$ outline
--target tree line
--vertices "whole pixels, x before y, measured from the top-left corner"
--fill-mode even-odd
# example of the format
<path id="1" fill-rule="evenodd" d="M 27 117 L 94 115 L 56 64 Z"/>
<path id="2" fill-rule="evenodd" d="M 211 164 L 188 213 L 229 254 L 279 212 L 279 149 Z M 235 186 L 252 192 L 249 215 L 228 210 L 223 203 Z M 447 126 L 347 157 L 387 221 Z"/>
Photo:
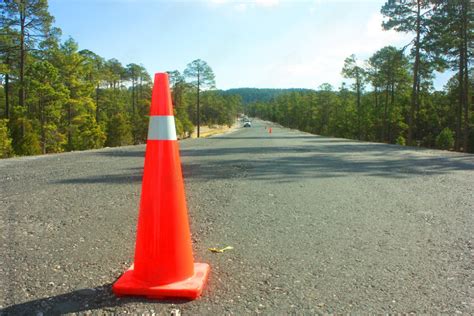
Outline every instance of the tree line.
<path id="1" fill-rule="evenodd" d="M 146 142 L 152 83 L 151 77 L 143 66 L 135 63 L 123 65 L 116 59 L 106 59 L 89 50 L 80 50 L 78 45 L 72 38 L 61 41 L 61 30 L 53 25 L 54 18 L 48 11 L 48 0 L 3 0 L 0 5 L 0 121 L 0 157 L 31 155 L 100 148 L 106 146 L 120 146 Z M 175 109 L 177 132 L 180 137 L 189 137 L 200 118 L 202 124 L 232 124 L 240 105 L 240 98 L 233 96 L 225 96 L 214 90 L 215 84 L 212 69 L 203 61 L 197 60 L 189 63 L 182 76 L 178 71 L 170 71 L 170 81 Z M 195 69 L 205 65 L 206 72 L 204 77 L 200 74 L 196 77 Z M 197 112 L 196 101 L 202 110 Z"/>
<path id="2" fill-rule="evenodd" d="M 329 84 L 322 84 L 317 91 L 288 92 L 267 102 L 255 102 L 249 105 L 247 110 L 253 115 L 277 122 L 285 126 L 319 134 L 363 140 L 433 147 L 474 153 L 474 124 L 473 111 L 470 105 L 472 101 L 473 73 L 472 62 L 473 14 L 468 0 L 417 0 L 413 1 L 389 0 L 383 6 L 381 11 L 385 18 L 382 26 L 387 30 L 392 29 L 401 32 L 408 32 L 414 35 L 412 41 L 402 48 L 387 46 L 374 53 L 368 60 L 360 62 L 354 54 L 345 59 L 342 74 L 345 78 L 352 79 L 353 85 L 342 84 L 337 90 Z M 434 71 L 444 71 L 450 69 L 455 74 L 447 83 L 443 91 L 435 91 L 433 87 Z"/>
<path id="3" fill-rule="evenodd" d="M 227 95 L 239 95 L 242 99 L 242 104 L 247 104 L 256 102 L 261 101 L 268 102 L 280 95 L 290 92 L 305 92 L 311 91 L 311 89 L 299 88 L 287 88 L 283 89 L 279 88 L 232 88 L 221 92 L 222 94 Z"/>

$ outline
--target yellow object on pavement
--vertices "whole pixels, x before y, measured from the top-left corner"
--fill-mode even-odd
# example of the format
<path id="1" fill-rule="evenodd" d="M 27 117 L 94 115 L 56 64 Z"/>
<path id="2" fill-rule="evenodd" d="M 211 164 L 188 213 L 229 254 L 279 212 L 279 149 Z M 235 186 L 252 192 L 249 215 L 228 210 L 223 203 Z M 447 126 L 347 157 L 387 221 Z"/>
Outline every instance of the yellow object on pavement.
<path id="1" fill-rule="evenodd" d="M 231 246 L 227 246 L 227 247 L 221 249 L 215 248 L 208 248 L 211 252 L 218 253 L 222 253 L 226 251 L 227 250 L 235 249 Z"/>

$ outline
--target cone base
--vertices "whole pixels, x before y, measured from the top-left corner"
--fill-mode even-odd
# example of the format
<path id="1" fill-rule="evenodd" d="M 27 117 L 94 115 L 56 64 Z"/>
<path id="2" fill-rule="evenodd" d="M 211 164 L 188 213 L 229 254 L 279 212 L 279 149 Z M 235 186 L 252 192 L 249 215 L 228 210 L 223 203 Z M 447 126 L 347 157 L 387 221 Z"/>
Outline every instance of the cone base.
<path id="1" fill-rule="evenodd" d="M 210 269 L 209 265 L 205 263 L 194 263 L 194 275 L 190 278 L 178 282 L 162 285 L 155 285 L 135 278 L 133 271 L 133 266 L 128 270 L 112 285 L 112 290 L 116 296 L 144 296 L 148 298 L 156 299 L 177 298 L 194 299 L 198 298 L 201 294 L 208 277 Z"/>

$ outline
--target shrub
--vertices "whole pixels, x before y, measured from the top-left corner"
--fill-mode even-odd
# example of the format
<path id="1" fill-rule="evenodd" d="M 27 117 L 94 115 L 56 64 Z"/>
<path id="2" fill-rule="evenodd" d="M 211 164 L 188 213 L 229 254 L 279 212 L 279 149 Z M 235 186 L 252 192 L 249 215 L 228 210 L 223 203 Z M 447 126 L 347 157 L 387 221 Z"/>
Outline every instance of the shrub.
<path id="1" fill-rule="evenodd" d="M 13 154 L 12 144 L 12 140 L 10 137 L 7 127 L 8 120 L 4 119 L 0 119 L 0 158 L 4 158 L 11 157 Z"/>
<path id="2" fill-rule="evenodd" d="M 406 141 L 404 137 L 401 135 L 399 135 L 396 140 L 396 144 L 403 146 L 407 145 L 406 144 Z"/>
<path id="3" fill-rule="evenodd" d="M 107 137 L 106 145 L 112 147 L 122 146 L 129 145 L 133 144 L 133 140 L 132 129 L 131 125 L 126 115 L 122 113 L 116 113 L 111 119 L 108 124 Z"/>
<path id="4" fill-rule="evenodd" d="M 185 137 L 184 132 L 183 125 L 179 119 L 177 118 L 175 118 L 176 133 L 179 140 Z"/>
<path id="5" fill-rule="evenodd" d="M 439 149 L 443 149 L 447 150 L 451 149 L 454 145 L 454 133 L 448 128 L 444 128 L 437 137 L 436 140 L 436 145 Z"/>
<path id="6" fill-rule="evenodd" d="M 15 154 L 22 156 L 23 155 L 37 155 L 42 153 L 39 137 L 33 126 L 33 121 L 25 117 L 23 112 L 21 112 L 25 110 L 18 107 L 16 107 L 13 112 L 12 119 L 10 124 L 10 128 L 11 134 L 13 141 L 12 143 Z"/>

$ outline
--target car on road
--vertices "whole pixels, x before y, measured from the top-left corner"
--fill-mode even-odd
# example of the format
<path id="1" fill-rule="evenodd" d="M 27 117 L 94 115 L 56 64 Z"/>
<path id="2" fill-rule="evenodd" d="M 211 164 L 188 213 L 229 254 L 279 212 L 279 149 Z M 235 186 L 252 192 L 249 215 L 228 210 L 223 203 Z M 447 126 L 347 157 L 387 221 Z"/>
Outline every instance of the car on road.
<path id="1" fill-rule="evenodd" d="M 246 123 L 245 121 L 243 127 L 251 127 L 251 122 L 250 121 L 246 121 Z"/>

